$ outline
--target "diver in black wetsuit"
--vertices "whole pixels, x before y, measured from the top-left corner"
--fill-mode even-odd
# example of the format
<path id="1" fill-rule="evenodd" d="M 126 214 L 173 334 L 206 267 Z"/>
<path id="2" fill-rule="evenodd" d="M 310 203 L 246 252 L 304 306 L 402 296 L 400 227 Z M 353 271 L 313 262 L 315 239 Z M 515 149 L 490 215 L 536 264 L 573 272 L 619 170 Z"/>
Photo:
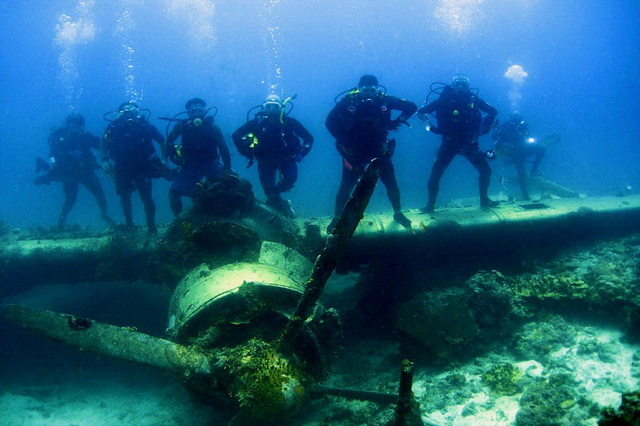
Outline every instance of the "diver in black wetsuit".
<path id="1" fill-rule="evenodd" d="M 258 169 L 260 182 L 267 198 L 266 203 L 288 217 L 293 218 L 294 214 L 289 201 L 282 198 L 281 193 L 289 191 L 294 187 L 298 177 L 298 164 L 311 150 L 315 139 L 306 128 L 297 120 L 286 114 L 284 109 L 291 97 L 283 102 L 278 95 L 269 95 L 261 105 L 260 109 L 253 118 L 233 132 L 232 138 L 240 154 L 252 161 L 256 159 L 258 163 Z M 276 179 L 278 171 L 281 177 Z"/>
<path id="2" fill-rule="evenodd" d="M 515 113 L 511 115 L 510 120 L 499 126 L 492 136 L 495 142 L 495 150 L 496 156 L 506 156 L 509 161 L 515 166 L 517 172 L 519 185 L 523 199 L 528 200 L 530 199 L 527 182 L 528 176 L 525 165 L 527 159 L 533 157 L 533 163 L 529 174 L 533 176 L 540 174 L 538 170 L 546 152 L 546 148 L 541 142 L 529 137 L 529 127 L 520 114 Z"/>
<path id="3" fill-rule="evenodd" d="M 170 207 L 176 217 L 182 212 L 181 196 L 191 196 L 196 185 L 204 178 L 208 179 L 224 174 L 232 174 L 230 153 L 221 130 L 214 122 L 214 116 L 207 116 L 206 102 L 198 97 L 188 100 L 185 106 L 188 118 L 177 123 L 169 134 L 166 141 L 166 151 L 169 158 L 181 168 L 173 180 L 169 194 Z M 181 137 L 181 144 L 175 147 L 174 142 Z"/>
<path id="4" fill-rule="evenodd" d="M 401 211 L 400 191 L 397 183 L 394 166 L 391 159 L 395 148 L 395 139 L 388 140 L 389 131 L 396 130 L 416 112 L 417 106 L 412 102 L 389 95 L 380 90 L 377 78 L 372 75 L 364 75 L 359 80 L 358 87 L 348 91 L 329 113 L 326 120 L 326 127 L 336 140 L 336 148 L 343 158 L 342 179 L 336 198 L 334 220 L 330 226 L 331 229 L 347 201 L 352 190 L 367 164 L 374 158 L 380 158 L 383 162 L 380 179 L 387 189 L 387 194 L 394 211 L 394 220 L 409 229 L 411 222 Z M 400 110 L 400 115 L 394 119 L 390 118 L 392 110 Z"/>
<path id="5" fill-rule="evenodd" d="M 432 168 L 428 183 L 428 204 L 421 210 L 433 213 L 438 193 L 440 180 L 446 169 L 456 155 L 463 155 L 479 171 L 479 181 L 480 203 L 482 207 L 496 207 L 499 203 L 488 198 L 488 189 L 492 172 L 485 154 L 479 150 L 478 137 L 488 133 L 493 125 L 498 111 L 471 91 L 469 85 L 469 78 L 459 73 L 453 79 L 451 85 L 445 85 L 438 99 L 424 106 L 418 110 L 418 116 L 424 121 L 428 120 L 425 115 L 435 113 L 438 127 L 431 127 L 430 131 L 437 134 L 442 134 L 442 141 Z M 482 112 L 487 114 L 484 118 Z"/>
<path id="6" fill-rule="evenodd" d="M 118 107 L 118 117 L 107 126 L 101 143 L 102 168 L 108 176 L 113 176 L 115 183 L 116 194 L 120 196 L 121 205 L 127 228 L 133 228 L 131 194 L 137 189 L 144 206 L 148 231 L 151 235 L 157 233 L 155 218 L 156 207 L 152 197 L 152 178 L 159 178 L 166 167 L 156 153 L 153 143 L 155 141 L 160 144 L 163 153 L 161 158 L 166 158 L 164 140 L 158 129 L 143 116 L 139 114 L 139 106 L 133 102 L 125 102 Z"/>
<path id="7" fill-rule="evenodd" d="M 101 212 L 101 218 L 110 225 L 116 224 L 108 213 L 106 197 L 101 184 L 94 171 L 98 166 L 96 159 L 91 150 L 99 148 L 100 138 L 85 130 L 85 119 L 81 114 L 73 113 L 66 117 L 64 125 L 53 130 L 49 137 L 48 142 L 50 149 L 48 162 L 38 158 L 37 163 L 37 172 L 43 171 L 47 173 L 36 177 L 34 184 L 48 184 L 53 181 L 62 181 L 65 199 L 58 221 L 58 229 L 63 230 L 66 224 L 67 216 L 74 206 L 78 197 L 79 184 L 83 184 L 95 197 Z"/>

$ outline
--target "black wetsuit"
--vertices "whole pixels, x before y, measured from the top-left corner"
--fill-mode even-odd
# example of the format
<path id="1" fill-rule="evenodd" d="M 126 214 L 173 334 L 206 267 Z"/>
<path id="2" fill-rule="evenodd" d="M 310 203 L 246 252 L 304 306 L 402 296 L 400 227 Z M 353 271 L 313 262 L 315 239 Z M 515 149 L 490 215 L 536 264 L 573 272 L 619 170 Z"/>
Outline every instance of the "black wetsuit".
<path id="1" fill-rule="evenodd" d="M 196 184 L 204 178 L 212 178 L 231 170 L 230 152 L 220 129 L 214 122 L 213 116 L 186 120 L 176 124 L 167 138 L 167 145 L 170 157 L 181 167 L 173 181 L 169 195 L 170 205 L 174 214 L 178 215 L 182 210 L 181 195 L 191 196 Z M 180 154 L 178 156 L 174 143 L 180 137 L 181 139 Z"/>
<path id="2" fill-rule="evenodd" d="M 439 98 L 420 109 L 418 114 L 430 114 L 435 112 L 438 126 L 431 131 L 442 135 L 442 142 L 432 168 L 428 183 L 428 201 L 425 210 L 433 212 L 439 190 L 439 182 L 446 169 L 456 155 L 463 155 L 479 171 L 479 187 L 481 206 L 489 206 L 493 203 L 488 197 L 488 189 L 492 172 L 484 153 L 479 150 L 478 138 L 481 132 L 484 134 L 488 132 L 498 113 L 496 109 L 469 91 L 456 92 L 449 86 L 445 86 Z M 487 113 L 484 121 L 481 112 Z"/>
<path id="3" fill-rule="evenodd" d="M 162 165 L 153 145 L 154 140 L 160 144 L 164 144 L 164 139 L 156 127 L 143 118 L 128 119 L 124 117 L 120 117 L 108 125 L 104 134 L 102 144 L 103 162 L 110 158 L 114 164 L 114 177 L 116 192 L 120 197 L 123 213 L 128 227 L 133 226 L 131 199 L 131 194 L 137 189 L 144 205 L 147 225 L 150 232 L 155 232 L 155 204 L 152 198 L 152 178 L 158 178 L 161 174 Z"/>
<path id="4" fill-rule="evenodd" d="M 47 174 L 36 178 L 35 184 L 48 184 L 52 181 L 62 181 L 65 198 L 60 215 L 58 226 L 64 226 L 68 215 L 77 201 L 79 184 L 83 184 L 94 196 L 100 209 L 103 219 L 109 221 L 106 198 L 101 184 L 94 171 L 99 167 L 92 150 L 99 148 L 100 139 L 91 133 L 83 130 L 74 131 L 66 126 L 55 129 L 49 137 L 48 142 L 50 148 L 49 157 L 55 160 Z"/>
<path id="5" fill-rule="evenodd" d="M 260 111 L 250 120 L 233 132 L 232 138 L 240 154 L 250 159 L 255 158 L 258 162 L 258 167 L 260 182 L 267 198 L 267 203 L 287 214 L 289 209 L 282 198 L 280 193 L 290 191 L 294 186 L 298 177 L 298 169 L 297 164 L 312 148 L 314 139 L 307 129 L 296 119 L 283 115 L 281 120 L 279 112 L 272 116 L 268 116 L 265 112 Z M 276 175 L 279 170 L 281 177 L 278 181 Z"/>
<path id="6" fill-rule="evenodd" d="M 401 212 L 400 191 L 397 182 L 394 167 L 391 159 L 395 146 L 395 141 L 387 138 L 390 130 L 394 130 L 416 112 L 417 106 L 412 102 L 392 96 L 388 96 L 380 93 L 372 98 L 364 98 L 357 93 L 350 93 L 340 100 L 330 112 L 326 120 L 326 127 L 336 140 L 336 147 L 343 158 L 342 180 L 337 194 L 334 215 L 339 215 L 347 201 L 352 190 L 365 167 L 373 158 L 382 158 L 383 164 L 380 179 L 385 186 L 390 201 L 395 212 Z M 390 119 L 392 110 L 400 110 L 400 116 L 394 120 Z"/>
<path id="7" fill-rule="evenodd" d="M 546 149 L 536 141 L 532 142 L 528 142 L 529 130 L 528 126 L 521 118 L 516 119 L 512 119 L 498 127 L 493 135 L 495 143 L 495 151 L 500 156 L 506 156 L 514 165 L 516 169 L 518 177 L 518 182 L 524 199 L 530 199 L 527 181 L 528 177 L 525 165 L 528 158 L 533 157 L 533 163 L 531 169 L 531 174 L 534 175 L 538 173 L 539 166 L 545 155 Z"/>

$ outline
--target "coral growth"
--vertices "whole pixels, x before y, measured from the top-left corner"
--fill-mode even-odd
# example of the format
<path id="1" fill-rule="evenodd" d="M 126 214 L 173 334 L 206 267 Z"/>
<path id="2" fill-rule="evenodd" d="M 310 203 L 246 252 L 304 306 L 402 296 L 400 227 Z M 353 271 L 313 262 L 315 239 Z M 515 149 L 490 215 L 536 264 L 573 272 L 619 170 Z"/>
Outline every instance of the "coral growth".
<path id="1" fill-rule="evenodd" d="M 515 419 L 518 426 L 562 424 L 576 424 L 565 417 L 569 414 L 570 409 L 574 407 L 577 396 L 575 388 L 575 383 L 569 375 L 560 374 L 549 377 L 549 379 L 527 387 L 520 400 L 520 408 Z"/>
<path id="2" fill-rule="evenodd" d="M 622 403 L 618 409 L 616 410 L 610 407 L 603 410 L 602 417 L 598 423 L 599 426 L 609 426 L 640 425 L 640 391 L 623 394 L 622 399 Z"/>
<path id="3" fill-rule="evenodd" d="M 482 380 L 484 384 L 490 388 L 492 392 L 501 395 L 512 395 L 522 391 L 522 386 L 521 381 L 523 374 L 519 368 L 512 364 L 505 363 L 493 366 L 492 368 L 482 375 Z"/>
<path id="4" fill-rule="evenodd" d="M 574 344 L 576 337 L 575 327 L 570 324 L 561 317 L 553 315 L 548 317 L 541 321 L 537 321 L 531 322 L 523 326 L 519 332 L 515 334 L 515 345 L 513 346 L 515 353 L 525 359 L 534 359 L 539 361 L 543 361 L 553 352 L 565 346 Z"/>
<path id="5" fill-rule="evenodd" d="M 273 419 L 294 414 L 301 403 L 305 393 L 303 385 L 303 376 L 296 366 L 276 352 L 272 346 L 260 340 L 253 339 L 243 345 L 224 351 L 221 359 L 231 383 L 228 389 L 232 397 L 239 402 L 241 410 L 258 419 Z"/>

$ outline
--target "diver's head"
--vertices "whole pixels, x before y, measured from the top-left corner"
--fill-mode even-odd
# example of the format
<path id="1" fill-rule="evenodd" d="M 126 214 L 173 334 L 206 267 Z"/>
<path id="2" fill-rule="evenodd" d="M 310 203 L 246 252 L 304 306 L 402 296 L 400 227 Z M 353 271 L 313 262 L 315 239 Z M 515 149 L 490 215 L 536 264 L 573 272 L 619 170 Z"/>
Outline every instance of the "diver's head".
<path id="1" fill-rule="evenodd" d="M 80 114 L 76 113 L 70 113 L 65 119 L 65 123 L 66 127 L 71 128 L 80 128 L 84 126 L 85 125 L 85 121 L 84 117 Z"/>
<path id="2" fill-rule="evenodd" d="M 132 101 L 128 101 L 123 103 L 118 107 L 119 117 L 122 117 L 128 120 L 134 119 L 138 117 L 139 107 L 136 103 Z"/>
<path id="3" fill-rule="evenodd" d="M 458 74 L 453 77 L 451 84 L 451 88 L 457 93 L 463 93 L 469 91 L 470 85 L 469 79 L 466 75 L 462 74 Z"/>
<path id="4" fill-rule="evenodd" d="M 379 92 L 378 88 L 379 84 L 377 78 L 372 75 L 363 75 L 360 79 L 358 83 L 358 91 L 360 96 L 364 98 L 372 98 L 377 96 Z"/>
<path id="5" fill-rule="evenodd" d="M 192 98 L 186 102 L 185 107 L 188 113 L 190 118 L 194 119 L 195 118 L 201 118 L 205 116 L 206 112 L 206 103 L 203 99 L 199 98 Z"/>
<path id="6" fill-rule="evenodd" d="M 278 116 L 281 112 L 283 107 L 283 103 L 281 99 L 278 95 L 272 94 L 265 98 L 262 104 L 262 110 L 269 116 Z"/>

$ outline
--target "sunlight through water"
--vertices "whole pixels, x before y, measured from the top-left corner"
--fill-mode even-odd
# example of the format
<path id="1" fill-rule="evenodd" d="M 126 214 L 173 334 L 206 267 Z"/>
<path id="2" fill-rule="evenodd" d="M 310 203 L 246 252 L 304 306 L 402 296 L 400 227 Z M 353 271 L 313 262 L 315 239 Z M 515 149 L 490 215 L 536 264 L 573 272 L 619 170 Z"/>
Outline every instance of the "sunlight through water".
<path id="1" fill-rule="evenodd" d="M 58 57 L 59 73 L 59 79 L 65 91 L 65 99 L 69 110 L 75 110 L 82 94 L 82 89 L 79 85 L 79 74 L 77 66 L 77 48 L 90 42 L 94 39 L 96 31 L 96 27 L 93 16 L 94 0 L 82 0 L 78 2 L 75 11 L 76 19 L 69 15 L 63 14 L 60 15 L 56 27 L 55 44 L 62 49 Z"/>
<path id="2" fill-rule="evenodd" d="M 267 58 L 268 75 L 267 80 L 262 82 L 268 86 L 270 93 L 277 93 L 282 94 L 282 89 L 281 87 L 283 79 L 282 70 L 280 64 L 280 53 L 279 42 L 280 28 L 276 23 L 280 20 L 276 10 L 277 6 L 280 4 L 280 0 L 269 0 L 264 2 L 264 10 L 260 14 L 262 20 L 266 29 L 264 41 Z"/>
<path id="3" fill-rule="evenodd" d="M 441 27 L 451 34 L 461 36 L 466 34 L 475 28 L 475 23 L 482 18 L 481 4 L 486 0 L 441 0 L 439 5 L 436 9 L 434 13 L 435 18 L 440 22 Z"/>
<path id="4" fill-rule="evenodd" d="M 185 29 L 187 37 L 190 39 L 193 48 L 199 51 L 206 51 L 216 42 L 216 33 L 213 21 L 215 14 L 215 3 L 211 0 L 168 0 L 166 8 L 167 13 L 171 19 L 185 21 Z"/>
<path id="5" fill-rule="evenodd" d="M 142 98 L 142 91 L 137 88 L 135 73 L 135 65 L 134 61 L 135 53 L 135 46 L 131 33 L 135 29 L 136 25 L 131 8 L 140 1 L 138 0 L 121 0 L 116 26 L 113 33 L 121 46 L 120 50 L 121 76 L 123 77 L 125 88 L 125 93 L 127 100 L 134 101 L 140 101 Z"/>

